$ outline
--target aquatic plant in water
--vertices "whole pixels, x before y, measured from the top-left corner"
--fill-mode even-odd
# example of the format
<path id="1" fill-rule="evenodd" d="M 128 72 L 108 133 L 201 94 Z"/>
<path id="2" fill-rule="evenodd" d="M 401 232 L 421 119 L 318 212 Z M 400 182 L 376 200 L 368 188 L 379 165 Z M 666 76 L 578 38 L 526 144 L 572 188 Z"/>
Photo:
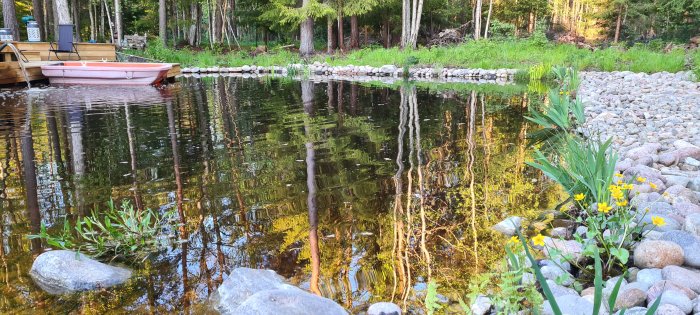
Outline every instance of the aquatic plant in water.
<path id="1" fill-rule="evenodd" d="M 93 210 L 90 215 L 77 219 L 73 225 L 66 219 L 61 230 L 55 234 L 48 231 L 46 226 L 42 223 L 39 235 L 28 235 L 28 239 L 43 239 L 49 246 L 61 249 L 75 250 L 91 256 L 111 260 L 118 259 L 143 261 L 150 255 L 165 248 L 168 243 L 167 238 L 168 228 L 174 226 L 174 211 L 170 210 L 161 215 L 156 211 L 149 209 L 142 210 L 136 209 L 127 201 L 122 202 L 121 207 L 115 207 L 114 202 L 109 200 L 108 207 L 105 211 Z"/>

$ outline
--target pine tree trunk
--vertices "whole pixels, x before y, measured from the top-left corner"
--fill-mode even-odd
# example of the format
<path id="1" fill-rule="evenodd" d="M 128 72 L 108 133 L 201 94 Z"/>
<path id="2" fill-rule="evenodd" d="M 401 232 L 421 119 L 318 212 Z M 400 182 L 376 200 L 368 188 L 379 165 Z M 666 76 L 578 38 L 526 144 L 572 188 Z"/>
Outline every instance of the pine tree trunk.
<path id="1" fill-rule="evenodd" d="M 618 43 L 620 36 L 622 21 L 622 6 L 620 6 L 618 13 L 614 38 L 614 43 Z"/>
<path id="2" fill-rule="evenodd" d="M 309 16 L 302 22 L 300 32 L 300 55 L 303 57 L 308 57 L 314 53 L 313 38 L 313 18 Z M 310 1 L 311 0 L 303 0 L 302 7 L 308 6 Z"/>
<path id="3" fill-rule="evenodd" d="M 338 15 L 337 19 L 338 29 L 338 48 L 340 51 L 344 51 L 345 49 L 344 35 L 343 24 L 343 16 L 342 7 L 337 10 L 337 15 Z M 339 5 L 343 5 L 341 1 Z"/>
<path id="4" fill-rule="evenodd" d="M 383 23 L 384 21 L 383 34 L 384 44 L 384 48 L 389 48 L 391 44 L 390 21 L 388 17 L 385 17 Z"/>
<path id="5" fill-rule="evenodd" d="M 15 41 L 20 41 L 19 34 L 19 28 L 16 16 L 16 11 L 15 4 L 14 0 L 3 0 L 3 14 L 4 28 L 8 28 L 11 30 L 13 37 Z"/>
<path id="6" fill-rule="evenodd" d="M 32 0 L 32 13 L 34 16 L 35 20 L 39 25 L 40 29 L 44 27 L 45 20 L 44 19 L 44 9 L 43 2 L 45 1 L 39 0 Z M 40 39 L 43 41 L 45 37 L 45 30 L 40 32 Z"/>
<path id="7" fill-rule="evenodd" d="M 358 19 L 357 15 L 352 15 L 350 20 L 351 24 L 351 32 L 350 47 L 351 49 L 355 49 L 359 48 L 359 34 Z"/>
<path id="8" fill-rule="evenodd" d="M 331 17 L 327 17 L 327 53 L 331 55 L 334 51 L 335 45 L 335 38 L 333 30 L 334 26 L 333 20 Z"/>
<path id="9" fill-rule="evenodd" d="M 535 19 L 534 12 L 530 12 L 529 14 L 528 21 L 528 31 L 529 33 L 533 33 L 534 32 L 535 24 Z"/>
<path id="10" fill-rule="evenodd" d="M 167 46 L 167 34 L 166 5 L 166 1 L 164 0 L 159 0 L 159 36 L 164 46 Z"/>
<path id="11" fill-rule="evenodd" d="M 72 19 L 74 23 L 74 39 L 77 43 L 78 42 L 82 41 L 81 35 L 80 10 L 80 5 L 78 0 L 71 0 Z"/>
<path id="12" fill-rule="evenodd" d="M 222 26 L 223 22 L 221 8 L 221 0 L 214 0 L 214 7 L 212 12 L 213 16 L 213 37 L 214 43 L 221 43 L 222 35 Z"/>
<path id="13" fill-rule="evenodd" d="M 46 0 L 44 7 L 45 16 L 43 28 L 43 39 L 48 41 L 50 37 L 49 35 L 54 33 L 53 28 L 54 23 L 55 25 L 54 16 L 54 7 L 53 0 Z"/>
<path id="14" fill-rule="evenodd" d="M 105 40 L 104 33 L 105 29 L 104 24 L 105 20 L 104 15 L 104 7 L 101 5 L 99 5 L 100 9 L 100 18 L 98 26 L 98 39 L 100 42 L 104 42 Z"/>

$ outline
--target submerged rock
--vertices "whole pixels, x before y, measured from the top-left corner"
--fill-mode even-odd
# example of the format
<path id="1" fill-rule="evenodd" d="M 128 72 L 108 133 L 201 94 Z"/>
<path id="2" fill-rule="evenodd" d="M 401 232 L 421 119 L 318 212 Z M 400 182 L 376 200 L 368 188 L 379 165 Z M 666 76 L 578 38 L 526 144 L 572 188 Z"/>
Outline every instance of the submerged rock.
<path id="1" fill-rule="evenodd" d="M 400 307 L 394 303 L 386 302 L 379 302 L 373 304 L 369 307 L 367 311 L 367 315 L 401 315 L 402 311 Z"/>
<path id="2" fill-rule="evenodd" d="M 507 218 L 493 226 L 493 229 L 507 236 L 511 236 L 515 235 L 517 230 L 521 228 L 522 218 L 517 216 L 513 216 Z"/>
<path id="3" fill-rule="evenodd" d="M 234 310 L 228 314 L 253 315 L 277 314 L 294 315 L 311 315 L 315 314 L 322 315 L 348 314 L 341 306 L 329 299 L 317 296 L 297 288 L 292 287 L 288 288 L 261 291 L 251 296 L 247 299 Z"/>
<path id="4" fill-rule="evenodd" d="M 262 270 L 247 268 L 235 268 L 217 290 L 213 298 L 214 307 L 223 314 L 348 314 L 343 308 L 332 300 L 309 293 L 294 286 L 285 283 L 283 278 L 271 270 Z"/>
<path id="5" fill-rule="evenodd" d="M 55 250 L 43 253 L 36 258 L 29 273 L 37 285 L 50 294 L 61 294 L 106 288 L 124 283 L 131 277 L 131 270 L 124 268 L 111 266 L 97 261 L 76 252 L 65 250 Z"/>

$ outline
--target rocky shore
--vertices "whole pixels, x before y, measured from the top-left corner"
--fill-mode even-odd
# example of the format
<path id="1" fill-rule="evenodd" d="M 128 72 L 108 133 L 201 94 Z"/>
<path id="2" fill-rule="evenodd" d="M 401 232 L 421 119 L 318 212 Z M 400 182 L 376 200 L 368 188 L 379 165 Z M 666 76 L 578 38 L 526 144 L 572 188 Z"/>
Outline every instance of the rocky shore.
<path id="1" fill-rule="evenodd" d="M 660 296 L 661 302 L 656 314 L 700 314 L 700 192 L 700 84 L 692 81 L 689 73 L 658 73 L 649 75 L 626 72 L 601 73 L 590 72 L 581 74 L 582 82 L 578 94 L 585 104 L 587 120 L 583 131 L 590 137 L 613 138 L 613 145 L 619 154 L 617 169 L 628 183 L 641 176 L 647 180 L 643 183 L 636 183 L 630 194 L 632 209 L 643 218 L 641 224 L 647 223 L 652 216 L 663 218 L 665 223 L 660 226 L 648 224 L 650 230 L 642 241 L 634 246 L 631 260 L 634 265 L 623 282 L 613 308 L 605 310 L 611 314 L 627 307 L 626 314 L 644 314 L 649 306 Z M 593 288 L 586 288 L 579 292 L 567 286 L 573 282 L 555 282 L 571 272 L 569 264 L 549 264 L 547 260 L 542 260 L 542 270 L 563 312 L 570 314 L 590 314 L 593 309 Z M 552 237 L 545 240 L 546 248 L 556 248 L 575 257 L 581 253 L 582 245 L 569 238 Z M 610 296 L 617 278 L 607 280 L 603 291 L 604 301 Z M 543 312 L 551 314 L 551 309 L 546 301 Z M 584 231 L 566 231 L 562 236 Z"/>

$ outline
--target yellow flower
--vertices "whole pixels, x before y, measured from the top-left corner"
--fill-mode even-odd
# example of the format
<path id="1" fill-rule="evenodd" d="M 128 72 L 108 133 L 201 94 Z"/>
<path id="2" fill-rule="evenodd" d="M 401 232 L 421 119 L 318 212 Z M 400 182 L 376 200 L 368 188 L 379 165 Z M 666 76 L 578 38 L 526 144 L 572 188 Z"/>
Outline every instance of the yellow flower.
<path id="1" fill-rule="evenodd" d="M 622 179 L 618 179 L 616 183 L 618 185 L 623 185 L 623 183 Z"/>
<path id="2" fill-rule="evenodd" d="M 621 200 L 624 199 L 624 193 L 622 191 L 618 190 L 615 191 L 611 193 L 612 197 L 617 200 Z"/>
<path id="3" fill-rule="evenodd" d="M 653 225 L 658 226 L 663 226 L 666 224 L 664 218 L 657 216 L 653 216 L 651 217 L 652 223 Z"/>
<path id="4" fill-rule="evenodd" d="M 585 197 L 586 196 L 582 193 L 578 193 L 580 194 L 576 194 L 575 193 L 574 198 L 576 201 L 580 201 L 584 199 Z"/>
<path id="5" fill-rule="evenodd" d="M 538 235 L 532 238 L 532 240 L 533 244 L 539 246 L 543 246 L 545 245 L 544 240 L 544 236 L 540 234 L 538 234 Z"/>
<path id="6" fill-rule="evenodd" d="M 628 201 L 626 200 L 622 200 L 624 201 L 617 201 L 616 204 L 618 207 L 623 207 L 628 205 Z"/>
<path id="7" fill-rule="evenodd" d="M 618 178 L 622 178 L 624 176 L 620 173 L 615 173 L 614 176 Z"/>
<path id="8" fill-rule="evenodd" d="M 629 190 L 633 189 L 634 185 L 632 184 L 626 184 L 621 187 L 625 190 Z"/>
<path id="9" fill-rule="evenodd" d="M 637 177 L 636 180 L 641 183 L 647 182 L 646 181 L 647 179 L 643 177 Z"/>
<path id="10" fill-rule="evenodd" d="M 613 192 L 617 190 L 620 190 L 621 188 L 622 187 L 612 184 L 614 185 L 610 185 L 609 187 L 609 191 Z"/>
<path id="11" fill-rule="evenodd" d="M 509 243 L 516 244 L 518 244 L 520 241 L 518 237 L 516 236 L 512 236 L 509 241 Z"/>
<path id="12" fill-rule="evenodd" d="M 655 190 L 659 187 L 657 185 L 651 182 L 650 181 L 649 185 L 651 189 Z"/>
<path id="13" fill-rule="evenodd" d="M 609 206 L 607 202 L 602 202 L 604 203 L 598 203 L 598 211 L 604 213 L 608 213 L 612 208 L 613 207 Z"/>

